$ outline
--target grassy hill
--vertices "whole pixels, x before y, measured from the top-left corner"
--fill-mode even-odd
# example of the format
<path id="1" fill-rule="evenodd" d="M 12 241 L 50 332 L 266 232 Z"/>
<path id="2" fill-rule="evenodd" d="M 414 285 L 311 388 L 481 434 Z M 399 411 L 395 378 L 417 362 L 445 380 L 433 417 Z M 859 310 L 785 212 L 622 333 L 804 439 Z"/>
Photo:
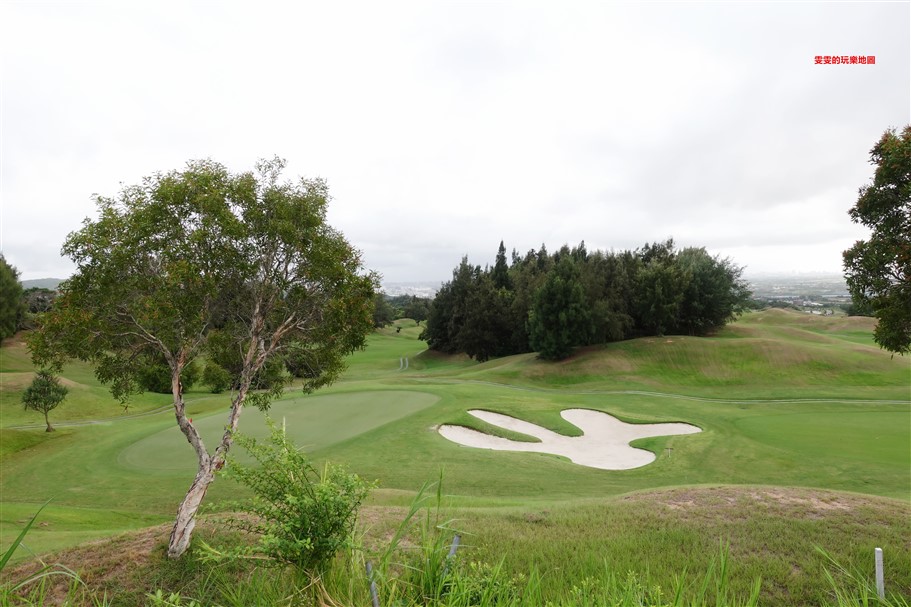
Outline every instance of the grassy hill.
<path id="1" fill-rule="evenodd" d="M 561 580 L 593 575 L 608 562 L 623 570 L 649 570 L 663 580 L 683 570 L 706 566 L 720 540 L 730 542 L 741 588 L 747 588 L 757 572 L 769 581 L 763 595 L 774 604 L 788 604 L 788 597 L 819 597 L 825 587 L 815 546 L 821 546 L 848 565 L 866 564 L 874 545 L 885 548 L 892 582 L 911 594 L 911 527 L 911 361 L 879 350 L 871 340 L 871 319 L 813 316 L 779 309 L 750 314 L 710 338 L 674 336 L 633 340 L 584 349 L 565 361 L 550 364 L 527 354 L 478 363 L 463 356 L 445 356 L 425 351 L 414 321 L 401 321 L 372 335 L 366 350 L 352 355 L 348 372 L 336 385 L 309 397 L 291 389 L 270 411 L 316 459 L 347 463 L 354 471 L 381 484 L 372 499 L 373 520 L 395 517 L 419 485 L 444 471 L 447 502 L 471 536 L 472 554 L 522 572 L 532 561 L 554 570 L 551 591 L 559 592 Z M 11 340 L 0 349 L 0 446 L 2 453 L 0 545 L 6 545 L 41 502 L 53 500 L 27 541 L 35 551 L 57 550 L 90 539 L 168 521 L 194 474 L 193 453 L 175 426 L 166 395 L 143 395 L 125 414 L 84 365 L 72 364 L 62 374 L 72 394 L 51 416 L 59 431 L 46 435 L 37 413 L 21 411 L 20 396 L 32 373 L 22 340 Z M 506 437 L 517 437 L 467 414 L 474 407 L 505 413 L 571 436 L 581 432 L 560 417 L 560 410 L 576 407 L 602 410 L 630 423 L 682 421 L 702 427 L 702 434 L 643 439 L 632 444 L 655 452 L 656 462 L 634 470 L 608 471 L 582 467 L 554 455 L 470 449 L 445 440 L 435 430 L 441 424 L 460 424 Z M 205 437 L 221 432 L 229 396 L 190 392 L 188 409 Z M 262 415 L 252 409 L 241 416 L 241 431 L 263 433 Z M 232 496 L 237 489 L 221 479 L 208 494 L 210 504 Z"/>

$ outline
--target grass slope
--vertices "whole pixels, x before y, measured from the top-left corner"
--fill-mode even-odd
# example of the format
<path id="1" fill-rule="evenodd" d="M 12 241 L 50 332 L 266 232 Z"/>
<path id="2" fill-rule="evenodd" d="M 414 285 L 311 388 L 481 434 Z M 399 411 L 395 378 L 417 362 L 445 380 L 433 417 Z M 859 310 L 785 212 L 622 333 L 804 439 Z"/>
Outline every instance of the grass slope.
<path id="1" fill-rule="evenodd" d="M 506 550 L 516 572 L 532 561 L 554 569 L 557 579 L 586 574 L 610 557 L 622 567 L 678 572 L 721 539 L 729 540 L 747 578 L 766 567 L 770 573 L 766 596 L 777 602 L 797 591 L 812 596 L 819 563 L 809 547 L 819 543 L 849 565 L 865 563 L 872 542 L 906 554 L 911 486 L 911 365 L 907 358 L 893 357 L 872 345 L 869 319 L 825 318 L 774 310 L 750 314 L 711 338 L 677 337 L 641 339 L 581 350 L 568 360 L 551 364 L 525 354 L 482 363 L 425 352 L 414 321 L 401 321 L 372 335 L 367 349 L 352 356 L 346 376 L 333 387 L 310 397 L 291 390 L 272 406 L 272 415 L 317 459 L 343 462 L 384 487 L 372 497 L 376 507 L 401 505 L 418 486 L 444 469 L 451 502 L 476 536 L 477 555 L 492 558 Z M 113 510 L 152 524 L 170 516 L 191 481 L 194 469 L 191 449 L 181 441 L 170 412 L 125 417 L 84 365 L 68 366 L 63 378 L 85 390 L 51 415 L 72 420 L 103 419 L 101 424 L 65 426 L 55 433 L 20 428 L 22 376 L 32 372 L 23 345 L 16 341 L 2 345 L 0 451 L 0 545 L 9 544 L 24 513 L 50 497 L 54 508 L 73 515 L 33 541 L 46 550 L 136 527 L 106 513 Z M 496 452 L 460 447 L 437 435 L 438 424 L 457 423 L 508 436 L 465 412 L 476 407 L 506 413 L 572 436 L 580 431 L 558 416 L 568 407 L 598 408 L 631 423 L 684 421 L 704 428 L 699 435 L 647 438 L 633 444 L 656 452 L 657 461 L 640 469 L 612 472 L 585 468 L 546 454 Z M 229 397 L 190 392 L 188 408 L 206 438 L 220 434 Z M 231 496 L 237 489 L 221 479 L 209 491 L 210 504 Z M 147 395 L 132 410 L 147 413 L 168 402 L 167 396 Z M 263 427 L 257 411 L 246 411 L 240 430 L 260 434 Z M 911 568 L 898 561 L 907 573 L 894 582 L 911 589 Z"/>

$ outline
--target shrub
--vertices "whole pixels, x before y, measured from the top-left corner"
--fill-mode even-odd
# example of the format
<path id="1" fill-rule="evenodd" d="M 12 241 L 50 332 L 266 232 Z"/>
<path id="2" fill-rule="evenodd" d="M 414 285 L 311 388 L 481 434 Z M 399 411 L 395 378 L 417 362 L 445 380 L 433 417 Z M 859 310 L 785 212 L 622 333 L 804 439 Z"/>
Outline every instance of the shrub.
<path id="1" fill-rule="evenodd" d="M 285 433 L 284 428 L 279 428 L 267 417 L 270 433 L 269 442 L 261 442 L 242 434 L 235 436 L 236 443 L 251 455 L 260 466 L 244 466 L 232 458 L 223 473 L 251 490 L 254 496 L 251 502 L 233 504 L 234 510 L 254 516 L 231 518 L 228 525 L 254 533 L 260 537 L 254 550 L 278 564 L 289 564 L 306 571 L 321 571 L 341 549 L 350 547 L 358 509 L 373 486 L 339 465 L 326 464 L 321 472 L 316 469 L 305 454 L 294 446 Z"/>
<path id="2" fill-rule="evenodd" d="M 223 392 L 231 387 L 231 377 L 229 372 L 217 364 L 212 362 L 207 363 L 202 375 L 202 382 L 210 387 L 212 394 L 218 394 Z"/>
<path id="3" fill-rule="evenodd" d="M 145 391 L 164 394 L 171 394 L 172 390 L 171 379 L 171 369 L 162 357 L 150 360 L 140 373 L 138 379 L 140 385 Z M 181 376 L 181 383 L 185 391 L 191 388 L 200 377 L 200 367 L 195 361 L 184 367 Z"/>

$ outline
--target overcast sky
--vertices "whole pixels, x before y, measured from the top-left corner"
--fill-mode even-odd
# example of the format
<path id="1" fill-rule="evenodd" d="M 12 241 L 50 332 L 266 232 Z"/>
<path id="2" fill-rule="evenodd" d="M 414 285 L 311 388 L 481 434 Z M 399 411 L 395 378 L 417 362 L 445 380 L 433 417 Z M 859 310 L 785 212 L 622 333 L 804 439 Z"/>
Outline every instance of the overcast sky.
<path id="1" fill-rule="evenodd" d="M 680 246 L 703 246 L 756 272 L 841 271 L 841 251 L 866 234 L 846 214 L 873 173 L 868 151 L 887 128 L 900 128 L 911 120 L 911 11 L 909 2 L 728 2 L 594 3 L 292 2 L 0 2 L 2 252 L 24 279 L 68 276 L 75 268 L 58 253 L 66 235 L 96 213 L 92 193 L 110 195 L 152 173 L 182 168 L 188 159 L 211 158 L 236 171 L 250 170 L 257 159 L 277 155 L 288 159 L 287 177 L 324 177 L 333 196 L 329 217 L 387 282 L 448 280 L 463 254 L 480 266 L 492 262 L 500 240 L 523 253 L 544 243 L 550 250 L 584 240 L 591 249 L 629 249 L 673 236 Z M 815 65 L 815 56 L 875 56 L 875 64 Z"/>

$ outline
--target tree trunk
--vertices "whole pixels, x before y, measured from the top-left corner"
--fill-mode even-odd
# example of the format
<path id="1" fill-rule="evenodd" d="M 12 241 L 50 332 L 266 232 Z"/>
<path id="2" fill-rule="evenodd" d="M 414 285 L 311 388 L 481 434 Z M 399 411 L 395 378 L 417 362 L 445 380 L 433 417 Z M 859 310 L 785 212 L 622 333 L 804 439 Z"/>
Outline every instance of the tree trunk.
<path id="1" fill-rule="evenodd" d="M 210 484 L 214 481 L 215 475 L 224 465 L 227 454 L 233 441 L 233 434 L 237 427 L 241 410 L 249 388 L 251 373 L 246 374 L 239 390 L 232 403 L 225 432 L 220 443 L 211 457 L 196 429 L 186 416 L 185 405 L 182 399 L 182 387 L 179 380 L 181 366 L 173 371 L 172 390 L 175 398 L 174 407 L 178 425 L 197 454 L 198 470 L 195 478 L 185 497 L 178 508 L 176 520 L 169 541 L 167 556 L 173 559 L 178 558 L 187 550 L 195 524 L 195 516 Z"/>
<path id="2" fill-rule="evenodd" d="M 56 431 L 52 427 L 49 421 L 48 413 L 46 411 L 44 412 L 46 424 L 46 432 L 51 432 Z"/>
<path id="3" fill-rule="evenodd" d="M 172 559 L 178 558 L 187 550 L 195 524 L 195 517 L 208 488 L 213 481 L 217 472 L 224 466 L 228 452 L 233 441 L 233 435 L 237 428 L 240 414 L 254 375 L 262 366 L 267 356 L 262 350 L 258 331 L 254 331 L 245 356 L 240 386 L 231 406 L 227 425 L 221 441 L 211 456 L 207 450 L 198 432 L 186 415 L 185 404 L 182 398 L 182 385 L 180 381 L 180 375 L 187 359 L 185 351 L 171 362 L 173 403 L 178 426 L 196 451 L 198 463 L 197 474 L 188 492 L 178 508 L 176 520 L 169 541 L 167 556 Z M 257 305 L 254 321 L 255 327 L 262 323 L 262 319 Z"/>
<path id="4" fill-rule="evenodd" d="M 178 508 L 176 521 L 171 533 L 168 547 L 167 556 L 173 559 L 178 558 L 187 550 L 196 521 L 195 516 L 199 508 L 209 486 L 214 479 L 214 472 L 210 463 L 205 469 L 200 469 L 185 497 Z"/>

